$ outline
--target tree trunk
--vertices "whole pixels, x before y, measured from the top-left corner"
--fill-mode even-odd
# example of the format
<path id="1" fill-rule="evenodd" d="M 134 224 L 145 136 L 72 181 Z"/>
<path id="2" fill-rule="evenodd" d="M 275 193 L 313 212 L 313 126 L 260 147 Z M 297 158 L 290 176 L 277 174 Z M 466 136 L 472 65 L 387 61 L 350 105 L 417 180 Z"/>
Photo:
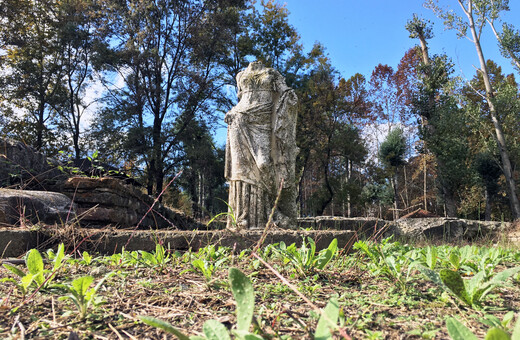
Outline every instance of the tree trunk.
<path id="1" fill-rule="evenodd" d="M 423 165 L 424 169 L 423 176 L 423 193 L 424 195 L 423 200 L 424 210 L 428 211 L 427 202 L 427 168 L 426 155 L 424 155 L 423 160 Z"/>
<path id="2" fill-rule="evenodd" d="M 436 156 L 438 167 L 441 170 L 439 175 L 440 179 L 440 191 L 444 199 L 445 205 L 445 215 L 449 217 L 456 217 L 457 215 L 456 203 L 451 189 L 443 179 L 443 172 L 447 169 L 443 166 L 443 162 Z M 428 107 L 422 118 L 422 126 L 432 134 L 435 134 L 435 127 L 428 123 L 428 120 L 435 111 L 435 93 L 431 92 L 428 97 Z M 428 49 L 426 39 L 423 35 L 419 35 L 421 46 L 424 65 L 430 65 L 430 61 L 428 53 Z M 424 200 L 425 210 L 427 210 L 426 203 L 426 175 L 427 177 L 426 168 L 426 159 L 424 162 Z M 431 77 L 430 71 L 427 71 L 426 77 L 429 78 Z M 425 141 L 426 150 L 428 146 Z"/>
<path id="3" fill-rule="evenodd" d="M 485 221 L 491 221 L 491 195 L 490 195 L 488 190 L 486 186 L 484 190 L 485 198 Z"/>
<path id="4" fill-rule="evenodd" d="M 396 168 L 395 174 L 392 180 L 392 184 L 394 191 L 394 211 L 393 215 L 395 221 L 396 220 L 399 218 L 399 206 L 398 202 L 399 198 L 398 193 L 397 174 L 397 170 Z"/>
<path id="5" fill-rule="evenodd" d="M 43 139 L 44 121 L 45 105 L 44 100 L 41 96 L 39 100 L 40 100 L 38 109 L 37 119 L 36 130 L 37 135 L 36 148 L 38 151 L 42 149 L 43 145 Z"/>
<path id="6" fill-rule="evenodd" d="M 458 0 L 469 20 L 469 25 L 480 63 L 480 71 L 482 74 L 486 91 L 486 100 L 489 108 L 491 120 L 495 130 L 495 135 L 502 163 L 502 169 L 506 182 L 506 187 L 513 219 L 517 219 L 520 218 L 520 202 L 518 199 L 516 191 L 516 184 L 513 177 L 512 168 L 504 134 L 493 102 L 494 100 L 494 92 L 492 87 L 487 69 L 486 63 L 481 46 L 478 34 L 477 34 L 472 13 L 472 0 L 468 1 L 468 9 L 464 8 L 461 0 Z"/>

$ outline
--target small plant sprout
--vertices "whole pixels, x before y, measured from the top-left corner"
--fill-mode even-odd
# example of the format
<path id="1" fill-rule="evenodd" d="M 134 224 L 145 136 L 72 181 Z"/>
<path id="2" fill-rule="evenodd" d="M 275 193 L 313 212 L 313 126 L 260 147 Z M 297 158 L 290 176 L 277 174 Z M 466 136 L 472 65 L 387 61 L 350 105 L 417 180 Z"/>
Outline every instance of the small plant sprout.
<path id="1" fill-rule="evenodd" d="M 321 252 L 316 253 L 316 245 L 313 239 L 307 237 L 307 242 L 303 239 L 301 248 L 297 248 L 295 242 L 289 246 L 286 246 L 284 242 L 280 242 L 278 248 L 272 248 L 284 257 L 284 263 L 291 263 L 300 274 L 305 276 L 315 269 L 322 270 L 332 259 L 337 252 L 338 249 L 337 244 L 337 239 L 333 239 L 327 248 L 320 251 Z"/>
<path id="2" fill-rule="evenodd" d="M 4 267 L 19 277 L 19 281 L 11 278 L 3 278 L 0 282 L 13 282 L 22 295 L 22 297 L 26 295 L 30 286 L 34 286 L 35 289 L 44 289 L 49 287 L 57 272 L 62 265 L 65 257 L 64 252 L 64 245 L 60 244 L 56 253 L 48 250 L 47 255 L 52 265 L 52 271 L 46 270 L 45 271 L 43 258 L 37 249 L 31 249 L 27 255 L 26 259 L 27 273 L 12 265 L 8 264 L 3 264 Z"/>
<path id="3" fill-rule="evenodd" d="M 213 340 L 230 340 L 232 333 L 238 340 L 263 340 L 261 336 L 251 333 L 250 330 L 253 318 L 254 306 L 254 292 L 251 282 L 248 277 L 239 270 L 235 268 L 229 268 L 229 280 L 232 292 L 237 304 L 237 322 L 236 327 L 229 332 L 223 324 L 215 320 L 209 320 L 204 323 L 203 328 L 204 336 L 187 336 L 167 322 L 146 316 L 140 316 L 140 319 L 145 323 L 151 326 L 156 327 L 176 336 L 180 340 L 198 340 L 202 339 Z"/>
<path id="4" fill-rule="evenodd" d="M 82 258 L 81 263 L 88 266 L 92 264 L 93 258 L 87 251 L 83 251 L 82 256 Z"/>
<path id="5" fill-rule="evenodd" d="M 156 243 L 156 248 L 154 252 L 150 253 L 146 251 L 139 251 L 141 258 L 140 262 L 149 267 L 156 268 L 160 271 L 162 271 L 167 263 L 170 261 L 170 256 L 163 245 L 159 243 Z"/>
<path id="6" fill-rule="evenodd" d="M 87 311 L 91 304 L 97 304 L 96 299 L 96 294 L 99 289 L 105 281 L 107 279 L 115 274 L 114 272 L 110 272 L 102 278 L 94 288 L 89 288 L 95 279 L 91 276 L 83 276 L 76 279 L 72 281 L 71 285 L 60 284 L 59 287 L 63 289 L 70 294 L 59 298 L 61 300 L 71 299 L 76 306 L 78 310 L 80 319 L 85 319 L 87 315 Z"/>
<path id="7" fill-rule="evenodd" d="M 221 199 L 218 199 L 225 203 L 228 208 L 228 211 L 219 213 L 212 218 L 210 220 L 207 224 L 208 226 L 215 221 L 219 219 L 223 216 L 225 216 L 230 219 L 231 219 L 231 225 L 235 228 L 237 227 L 237 223 L 235 215 L 231 206 L 225 201 Z"/>
<path id="8" fill-rule="evenodd" d="M 500 286 L 503 286 L 508 279 L 520 271 L 520 267 L 510 268 L 502 271 L 492 276 L 487 274 L 485 270 L 482 270 L 469 279 L 464 279 L 459 272 L 448 269 L 441 269 L 439 273 L 424 267 L 418 266 L 417 268 L 429 279 L 458 298 L 462 302 L 471 307 L 479 309 L 482 308 L 482 303 L 485 298 L 491 291 Z"/>

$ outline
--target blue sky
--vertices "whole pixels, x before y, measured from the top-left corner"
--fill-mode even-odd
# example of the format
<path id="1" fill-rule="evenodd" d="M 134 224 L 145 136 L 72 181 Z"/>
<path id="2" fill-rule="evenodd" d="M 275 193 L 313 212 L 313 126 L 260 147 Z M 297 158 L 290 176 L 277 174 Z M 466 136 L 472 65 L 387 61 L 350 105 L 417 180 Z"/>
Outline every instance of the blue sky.
<path id="1" fill-rule="evenodd" d="M 278 0 L 281 4 L 285 3 L 289 13 L 289 21 L 299 33 L 307 53 L 316 41 L 324 45 L 334 67 L 347 79 L 356 73 L 362 73 L 368 80 L 374 68 L 380 63 L 387 64 L 395 69 L 407 50 L 419 42 L 415 39 L 410 39 L 405 27 L 406 22 L 416 13 L 433 24 L 434 38 L 429 41 L 430 53 L 435 54 L 445 53 L 453 60 L 455 74 L 470 80 L 476 73 L 474 65 L 478 67 L 479 63 L 474 44 L 468 39 L 458 39 L 455 30 L 445 30 L 442 21 L 435 16 L 431 10 L 423 8 L 423 0 Z M 489 26 L 486 26 L 481 40 L 485 58 L 494 60 L 501 66 L 504 73 L 515 73 L 516 78 L 520 83 L 520 74 L 514 70 L 509 60 L 502 57 L 495 38 Z M 520 0 L 510 0 L 510 12 L 505 12 L 504 20 L 520 30 Z M 457 0 L 440 0 L 440 6 L 452 8 L 458 15 L 463 15 Z M 226 134 L 226 126 L 222 121 L 222 127 L 216 130 L 215 138 L 219 145 L 225 144 Z M 498 23 L 497 28 L 502 26 Z"/>
<path id="2" fill-rule="evenodd" d="M 467 39 L 457 39 L 455 31 L 445 31 L 442 21 L 436 17 L 431 10 L 424 8 L 422 0 L 290 0 L 283 0 L 278 3 L 285 3 L 290 13 L 289 21 L 299 32 L 307 50 L 317 41 L 321 42 L 326 48 L 333 65 L 340 71 L 343 77 L 347 78 L 356 73 L 361 73 L 368 78 L 373 70 L 379 63 L 386 64 L 396 68 L 399 61 L 407 50 L 419 41 L 408 38 L 408 33 L 404 27 L 407 21 L 416 13 L 421 17 L 432 22 L 435 36 L 429 43 L 431 53 L 446 53 L 453 60 L 457 74 L 471 79 L 476 72 L 472 65 L 479 65 L 474 45 Z M 502 66 L 503 72 L 514 73 L 511 63 L 501 56 L 494 36 L 488 25 L 483 36 L 483 48 L 486 59 L 492 59 Z M 520 29 L 520 0 L 510 0 L 510 10 L 504 18 L 508 22 Z M 458 13 L 463 15 L 457 0 L 440 0 L 440 5 L 454 9 Z M 516 73 L 517 80 L 520 80 L 520 75 Z"/>

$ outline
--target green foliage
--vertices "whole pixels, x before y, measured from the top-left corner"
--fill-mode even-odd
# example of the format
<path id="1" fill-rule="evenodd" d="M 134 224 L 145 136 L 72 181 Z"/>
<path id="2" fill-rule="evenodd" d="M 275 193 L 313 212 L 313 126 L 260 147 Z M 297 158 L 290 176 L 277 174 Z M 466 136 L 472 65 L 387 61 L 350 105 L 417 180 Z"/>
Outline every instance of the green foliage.
<path id="1" fill-rule="evenodd" d="M 50 286 L 58 271 L 61 267 L 65 258 L 64 249 L 64 244 L 59 244 L 57 254 L 50 250 L 47 252 L 47 256 L 52 265 L 52 270 L 46 270 L 44 267 L 44 262 L 40 252 L 36 249 L 31 249 L 27 255 L 26 259 L 27 273 L 12 265 L 6 264 L 2 265 L 14 274 L 19 277 L 19 281 L 11 278 L 4 278 L 0 280 L 0 282 L 11 282 L 15 284 L 20 293 L 24 296 L 28 293 L 28 289 L 31 285 L 36 289 L 45 289 Z"/>
<path id="2" fill-rule="evenodd" d="M 387 166 L 394 168 L 396 168 L 404 164 L 404 158 L 406 151 L 407 146 L 406 141 L 404 137 L 403 132 L 400 128 L 396 128 L 391 130 L 383 142 L 380 146 L 379 153 L 379 157 L 382 162 Z"/>
<path id="3" fill-rule="evenodd" d="M 507 58 L 510 58 L 513 64 L 520 73 L 520 31 L 512 25 L 503 22 L 502 33 L 499 35 L 500 39 L 500 45 L 502 55 Z"/>
<path id="4" fill-rule="evenodd" d="M 207 284 L 213 283 L 213 276 L 216 270 L 222 267 L 222 265 L 228 261 L 229 248 L 223 247 L 217 247 L 213 244 L 202 248 L 194 255 L 190 255 L 188 261 L 192 267 L 189 269 L 187 269 L 182 272 L 193 271 L 202 273 L 205 279 Z"/>
<path id="5" fill-rule="evenodd" d="M 320 318 L 317 325 L 314 336 L 314 340 L 325 340 L 332 339 L 331 329 L 336 329 L 339 316 L 339 306 L 337 298 L 333 297 L 329 301 L 324 309 Z"/>
<path id="6" fill-rule="evenodd" d="M 433 38 L 434 35 L 431 27 L 431 23 L 429 21 L 419 18 L 414 12 L 412 20 L 408 20 L 406 26 L 405 25 L 406 30 L 410 33 L 409 37 L 413 39 L 416 38 L 425 39 L 425 40 Z"/>
<path id="7" fill-rule="evenodd" d="M 91 264 L 92 264 L 93 258 L 87 251 L 83 251 L 82 256 L 82 263 L 88 266 Z"/>
<path id="8" fill-rule="evenodd" d="M 249 340 L 261 340 L 262 337 L 249 332 L 252 321 L 254 309 L 254 291 L 251 282 L 248 277 L 239 270 L 235 268 L 229 268 L 229 281 L 233 295 L 237 304 L 237 321 L 236 328 L 231 331 L 238 339 Z M 219 340 L 231 339 L 230 334 L 226 327 L 221 323 L 215 320 L 209 320 L 204 323 L 203 328 L 204 337 L 193 336 L 189 337 L 184 334 L 168 323 L 157 319 L 145 316 L 140 316 L 140 319 L 145 323 L 152 326 L 160 328 L 171 334 L 175 335 L 178 339 L 183 340 L 187 339 L 192 340 L 200 339 Z"/>
<path id="9" fill-rule="evenodd" d="M 155 268 L 159 271 L 162 271 L 167 263 L 169 263 L 171 259 L 170 256 L 169 251 L 166 251 L 165 247 L 157 241 L 155 252 L 151 253 L 144 251 L 139 251 L 141 258 L 140 262 L 149 267 Z"/>
<path id="10" fill-rule="evenodd" d="M 316 253 L 316 245 L 313 239 L 307 236 L 307 243 L 303 237 L 301 246 L 299 249 L 294 243 L 287 247 L 283 241 L 279 243 L 278 247 L 273 249 L 284 257 L 284 263 L 291 263 L 296 270 L 302 275 L 306 276 L 314 270 L 317 269 L 322 270 L 332 259 L 337 252 L 337 239 L 333 239 L 327 248 L 320 251 L 321 252 Z"/>
<path id="11" fill-rule="evenodd" d="M 520 315 L 518 318 L 515 326 L 511 333 L 507 328 L 507 326 L 514 316 L 514 312 L 511 312 L 506 315 L 503 322 L 497 319 L 492 322 L 485 322 L 490 327 L 486 333 L 485 340 L 520 340 Z M 478 339 L 469 329 L 456 319 L 451 317 L 446 319 L 446 325 L 450 337 L 454 340 L 476 340 Z"/>
<path id="12" fill-rule="evenodd" d="M 411 274 L 414 268 L 411 256 L 410 251 L 401 246 L 399 242 L 391 242 L 391 237 L 381 241 L 379 244 L 365 241 L 359 241 L 354 244 L 353 249 L 359 250 L 367 256 L 370 260 L 368 267 L 374 276 L 380 276 L 394 283 L 403 292 L 407 291 L 409 282 L 412 278 Z"/>
<path id="13" fill-rule="evenodd" d="M 254 310 L 254 291 L 250 279 L 238 269 L 234 268 L 230 268 L 228 277 L 232 292 L 236 302 L 237 306 L 236 312 L 237 316 L 237 325 L 230 331 L 221 323 L 215 320 L 207 320 L 203 326 L 204 337 L 196 336 L 187 336 L 167 322 L 154 318 L 146 316 L 139 316 L 140 320 L 149 325 L 163 330 L 174 335 L 180 340 L 199 340 L 203 339 L 212 340 L 222 340 L 231 339 L 230 333 L 237 339 L 242 340 L 262 340 L 263 337 L 250 332 Z M 319 319 L 314 336 L 315 339 L 324 340 L 332 339 L 332 330 L 336 329 L 339 316 L 339 307 L 337 298 L 332 297 L 328 302 Z"/>
<path id="14" fill-rule="evenodd" d="M 96 294 L 100 287 L 103 285 L 104 281 L 115 274 L 114 272 L 110 272 L 103 277 L 94 288 L 89 288 L 95 279 L 91 276 L 86 276 L 80 277 L 72 281 L 71 285 L 60 284 L 56 286 L 60 287 L 70 294 L 59 298 L 62 300 L 69 299 L 73 301 L 76 306 L 78 310 L 80 319 L 85 319 L 87 315 L 88 309 L 91 304 L 96 304 Z"/>
<path id="15" fill-rule="evenodd" d="M 520 267 L 506 269 L 494 275 L 488 275 L 485 270 L 481 270 L 469 279 L 464 279 L 459 272 L 448 269 L 441 269 L 439 273 L 433 271 L 423 267 L 419 269 L 425 276 L 451 293 L 462 302 L 471 307 L 479 309 L 482 308 L 482 303 L 488 294 L 498 287 L 503 286 L 508 279 L 520 271 Z"/>
<path id="16" fill-rule="evenodd" d="M 164 331 L 174 335 L 180 340 L 190 340 L 190 338 L 179 331 L 169 323 L 162 320 L 147 316 L 139 316 L 139 319 L 146 324 L 151 326 L 154 327 L 164 330 Z"/>
<path id="17" fill-rule="evenodd" d="M 237 227 L 237 223 L 235 215 L 232 208 L 227 202 L 223 201 L 226 205 L 228 209 L 228 211 L 219 213 L 210 219 L 211 220 L 207 223 L 208 227 L 210 224 L 224 216 L 227 218 L 231 219 L 231 223 L 233 227 Z"/>
<path id="18" fill-rule="evenodd" d="M 231 286 L 232 292 L 237 304 L 237 331 L 247 333 L 249 330 L 253 318 L 254 304 L 254 293 L 252 285 L 248 277 L 239 270 L 235 268 L 229 268 L 229 281 Z"/>

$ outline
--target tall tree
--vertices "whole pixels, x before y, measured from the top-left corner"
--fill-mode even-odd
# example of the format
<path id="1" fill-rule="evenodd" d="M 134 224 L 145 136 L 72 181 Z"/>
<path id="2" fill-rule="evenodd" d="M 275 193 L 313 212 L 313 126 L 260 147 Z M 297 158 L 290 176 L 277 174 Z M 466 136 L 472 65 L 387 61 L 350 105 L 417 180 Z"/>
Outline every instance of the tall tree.
<path id="1" fill-rule="evenodd" d="M 221 200 L 227 200 L 224 173 L 224 166 L 225 148 L 219 148 L 215 146 L 213 139 L 207 126 L 202 122 L 193 120 L 180 137 L 183 148 L 182 160 L 178 167 L 184 169 L 179 179 L 180 185 L 190 197 L 195 204 L 194 215 L 201 218 L 214 215 L 218 212 L 223 211 L 226 207 Z"/>
<path id="2" fill-rule="evenodd" d="M 117 98 L 119 92 L 124 94 L 124 101 L 117 100 L 113 101 L 115 109 L 131 108 L 130 113 L 123 116 L 122 122 L 131 123 L 125 127 L 135 137 L 133 150 L 139 154 L 141 162 L 145 164 L 146 184 L 149 194 L 159 195 L 162 190 L 165 176 L 175 168 L 182 145 L 179 139 L 183 132 L 196 117 L 210 122 L 216 118 L 210 105 L 222 97 L 227 79 L 223 79 L 221 69 L 222 62 L 228 54 L 228 43 L 234 40 L 238 19 L 236 8 L 243 6 L 243 1 L 175 1 L 130 0 L 122 2 L 112 1 L 110 9 L 114 12 L 112 26 L 119 28 L 112 32 L 112 36 L 118 43 L 110 53 L 116 57 L 107 67 L 116 72 L 124 79 L 126 87 L 122 91 L 114 92 L 113 98 Z M 117 56 L 126 57 L 120 60 Z"/>
<path id="3" fill-rule="evenodd" d="M 465 110 L 468 120 L 468 126 L 471 130 L 470 141 L 470 149 L 474 155 L 477 166 L 480 156 L 483 154 L 489 157 L 494 157 L 497 165 L 501 165 L 496 138 L 494 138 L 492 122 L 489 119 L 489 109 L 485 99 L 485 86 L 481 74 L 477 72 L 472 79 L 462 90 L 461 103 Z M 517 141 L 520 137 L 517 127 L 520 122 L 520 118 L 518 115 L 520 108 L 520 95 L 518 87 L 513 74 L 506 75 L 502 73 L 502 68 L 489 59 L 486 63 L 493 88 L 497 91 L 496 95 L 494 99 L 497 110 L 500 114 L 499 119 L 503 124 L 504 132 L 509 148 L 511 159 L 513 164 L 517 164 L 520 157 L 520 152 Z M 499 193 L 492 190 L 486 192 L 485 181 L 480 185 L 484 190 L 484 195 L 488 194 L 489 198 L 498 203 L 502 201 L 497 199 Z M 503 185 L 499 189 L 504 190 Z M 480 168 L 476 166 L 477 172 Z M 491 196 L 494 194 L 498 195 L 495 197 Z M 505 184 L 502 180 L 501 183 Z"/>
<path id="4" fill-rule="evenodd" d="M 86 89 L 92 79 L 92 61 L 95 51 L 94 47 L 97 42 L 96 32 L 98 28 L 96 5 L 92 0 L 65 0 L 60 3 L 59 19 L 62 25 L 59 38 L 59 42 L 63 52 L 63 77 L 64 87 L 63 96 L 65 100 L 57 110 L 60 117 L 60 125 L 71 135 L 75 160 L 79 160 L 83 152 L 80 142 L 82 130 L 82 119 L 88 108 L 96 99 L 89 100 L 85 97 Z"/>
<path id="5" fill-rule="evenodd" d="M 439 148 L 438 141 L 448 140 L 455 141 L 449 137 L 453 130 L 443 124 L 443 119 L 451 118 L 456 122 L 461 120 L 455 115 L 460 112 L 454 104 L 454 100 L 445 91 L 450 85 L 449 77 L 452 67 L 446 56 L 430 56 L 427 41 L 433 37 L 433 31 L 429 22 L 422 19 L 414 14 L 413 19 L 408 21 L 406 27 L 410 34 L 410 38 L 419 38 L 422 63 L 415 68 L 418 75 L 415 97 L 412 101 L 415 112 L 421 117 L 421 135 L 425 144 L 423 152 L 433 152 L 439 169 L 438 173 L 439 179 L 439 192 L 444 201 L 446 215 L 450 217 L 457 217 L 457 210 L 455 198 L 456 182 L 453 178 L 454 169 L 445 163 L 453 164 L 453 160 L 459 160 L 460 153 L 449 154 L 448 150 L 456 150 L 452 148 Z M 454 142 L 459 143 L 460 138 Z M 424 174 L 426 175 L 426 168 Z"/>
<path id="6" fill-rule="evenodd" d="M 366 150 L 360 136 L 360 130 L 352 123 L 367 118 L 367 110 L 370 105 L 366 102 L 367 98 L 364 79 L 359 73 L 348 80 L 342 79 L 330 64 L 329 60 L 325 57 L 316 59 L 317 63 L 312 67 L 310 73 L 304 76 L 302 82 L 303 86 L 298 90 L 299 102 L 299 115 L 297 141 L 301 151 L 297 161 L 297 168 L 300 175 L 299 182 L 300 204 L 302 213 L 317 215 L 322 214 L 337 196 L 339 205 L 350 203 L 352 196 L 347 190 L 353 182 L 355 165 L 359 165 L 364 159 L 366 155 Z M 338 195 L 343 195 L 343 200 L 339 199 Z M 346 189 L 341 193 L 342 188 Z"/>
<path id="7" fill-rule="evenodd" d="M 288 18 L 289 13 L 285 4 L 281 5 L 275 0 L 261 0 L 262 13 L 253 6 L 250 18 L 251 32 L 250 36 L 254 44 L 254 55 L 266 65 L 276 69 L 285 77 L 289 86 L 293 86 L 299 70 L 308 62 L 306 57 L 303 52 L 303 46 L 300 40 L 300 36 L 294 27 L 289 23 Z"/>
<path id="8" fill-rule="evenodd" d="M 506 141 L 499 115 L 495 106 L 495 91 L 492 87 L 482 47 L 480 41 L 481 34 L 488 18 L 497 18 L 501 12 L 508 9 L 508 1 L 474 0 L 457 0 L 466 18 L 466 20 L 450 11 L 444 10 L 439 7 L 436 0 L 427 0 L 426 4 L 430 8 L 439 16 L 444 20 L 447 28 L 454 29 L 458 31 L 459 36 L 466 36 L 468 28 L 472 37 L 468 37 L 474 44 L 480 63 L 480 67 L 479 71 L 482 75 L 485 87 L 485 97 L 489 112 L 490 119 L 493 124 L 498 147 L 501 159 L 501 166 L 507 185 L 507 191 L 513 218 L 516 219 L 520 218 L 520 202 L 517 195 L 516 184 L 513 175 L 513 171 Z"/>
<path id="9" fill-rule="evenodd" d="M 3 94 L 2 105 L 14 104 L 18 111 L 24 112 L 24 119 L 13 119 L 11 127 L 16 129 L 15 125 L 19 122 L 25 122 L 24 134 L 23 139 L 38 150 L 49 151 L 55 139 L 50 129 L 55 112 L 54 107 L 62 99 L 57 95 L 62 90 L 63 64 L 63 56 L 59 38 L 62 25 L 59 16 L 59 3 L 54 0 L 4 0 L 0 4 L 0 47 L 5 53 L 0 56 L 0 86 Z"/>
<path id="10" fill-rule="evenodd" d="M 400 205 L 399 204 L 398 183 L 397 179 L 398 169 L 406 163 L 404 157 L 407 150 L 407 146 L 403 131 L 399 128 L 393 128 L 388 134 L 383 142 L 381 143 L 378 154 L 381 161 L 385 166 L 389 174 L 394 194 L 394 208 L 393 213 L 394 219 L 399 218 Z"/>

